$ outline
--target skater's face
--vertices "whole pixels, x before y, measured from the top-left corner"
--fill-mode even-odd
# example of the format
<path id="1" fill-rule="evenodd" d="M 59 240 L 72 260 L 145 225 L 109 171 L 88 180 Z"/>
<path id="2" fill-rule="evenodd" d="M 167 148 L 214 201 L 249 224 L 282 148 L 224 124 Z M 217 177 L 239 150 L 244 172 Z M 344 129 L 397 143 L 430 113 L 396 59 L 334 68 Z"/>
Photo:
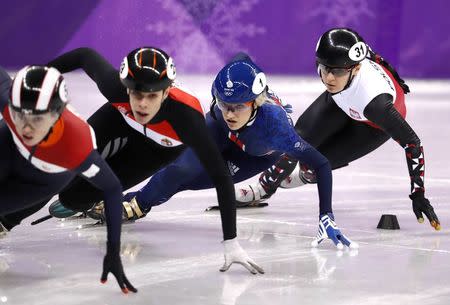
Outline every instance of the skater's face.
<path id="1" fill-rule="evenodd" d="M 250 119 L 253 110 L 256 106 L 253 101 L 239 104 L 230 104 L 219 101 L 217 101 L 217 104 L 222 113 L 222 115 L 226 123 L 231 130 L 237 130 L 244 126 Z"/>
<path id="2" fill-rule="evenodd" d="M 331 68 L 321 64 L 318 64 L 318 68 L 319 68 L 322 81 L 326 87 L 327 91 L 331 93 L 336 93 L 342 91 L 348 83 L 350 77 L 353 77 L 359 72 L 360 66 L 359 64 L 355 66 L 348 68 Z"/>
<path id="3" fill-rule="evenodd" d="M 163 102 L 167 97 L 169 92 L 169 89 L 162 90 L 153 92 L 145 92 L 134 90 L 128 90 L 131 108 L 134 116 L 137 122 L 141 124 L 147 124 L 157 113 L 160 109 Z"/>
<path id="4" fill-rule="evenodd" d="M 17 112 L 11 108 L 10 109 L 11 116 L 15 126 L 17 132 L 19 136 L 26 146 L 34 146 L 38 144 L 46 137 L 49 132 L 51 128 L 59 118 L 59 114 L 54 112 L 50 112 L 42 114 L 26 114 L 21 112 Z"/>

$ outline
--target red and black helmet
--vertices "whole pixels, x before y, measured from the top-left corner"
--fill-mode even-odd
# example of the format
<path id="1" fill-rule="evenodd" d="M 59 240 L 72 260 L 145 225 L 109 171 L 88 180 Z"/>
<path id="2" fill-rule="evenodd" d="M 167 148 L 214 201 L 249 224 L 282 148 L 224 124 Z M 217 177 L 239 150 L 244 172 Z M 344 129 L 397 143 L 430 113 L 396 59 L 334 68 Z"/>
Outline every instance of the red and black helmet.
<path id="1" fill-rule="evenodd" d="M 62 113 L 69 100 L 66 85 L 62 74 L 55 68 L 43 66 L 26 66 L 17 73 L 12 82 L 10 93 L 9 105 L 14 111 L 35 114 L 40 114 L 50 112 Z"/>
<path id="2" fill-rule="evenodd" d="M 142 47 L 132 51 L 124 58 L 120 68 L 120 79 L 124 86 L 130 89 L 145 92 L 152 92 L 166 89 L 172 84 L 176 76 L 176 71 L 173 59 L 160 49 L 152 47 Z"/>

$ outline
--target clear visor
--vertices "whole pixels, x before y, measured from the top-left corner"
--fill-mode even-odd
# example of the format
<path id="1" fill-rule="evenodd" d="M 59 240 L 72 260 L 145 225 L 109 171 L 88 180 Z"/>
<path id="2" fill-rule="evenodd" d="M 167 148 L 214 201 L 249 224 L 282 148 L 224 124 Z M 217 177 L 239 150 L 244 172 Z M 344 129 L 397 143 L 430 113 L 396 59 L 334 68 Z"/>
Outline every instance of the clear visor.
<path id="1" fill-rule="evenodd" d="M 219 109 L 224 112 L 229 112 L 227 111 L 236 112 L 242 112 L 247 110 L 251 108 L 254 101 L 247 102 L 243 103 L 235 104 L 226 103 L 221 101 L 216 97 L 216 101 Z"/>
<path id="2" fill-rule="evenodd" d="M 334 68 L 326 66 L 322 64 L 318 63 L 318 67 L 323 75 L 328 75 L 326 74 L 331 73 L 336 77 L 341 77 L 349 73 L 353 68 L 353 65 L 352 67 L 344 68 Z"/>
<path id="3" fill-rule="evenodd" d="M 34 129 L 38 129 L 44 127 L 45 127 L 54 122 L 56 113 L 49 112 L 41 114 L 34 114 L 17 111 L 10 107 L 10 111 L 12 119 L 16 127 L 22 127 L 26 125 L 30 126 Z"/>

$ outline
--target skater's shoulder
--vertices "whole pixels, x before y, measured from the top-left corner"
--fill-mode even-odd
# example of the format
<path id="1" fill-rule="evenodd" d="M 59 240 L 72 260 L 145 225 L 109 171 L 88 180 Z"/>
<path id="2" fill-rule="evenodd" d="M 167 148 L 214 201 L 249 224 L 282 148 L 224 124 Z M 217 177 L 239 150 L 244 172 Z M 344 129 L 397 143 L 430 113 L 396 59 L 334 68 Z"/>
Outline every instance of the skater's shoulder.
<path id="1" fill-rule="evenodd" d="M 205 112 L 198 98 L 196 98 L 190 91 L 185 88 L 176 86 L 169 89 L 169 94 L 167 99 L 175 105 L 180 105 L 187 106 L 192 109 L 196 110 L 198 112 L 204 116 Z"/>
<path id="2" fill-rule="evenodd" d="M 265 103 L 258 107 L 258 112 L 256 118 L 256 123 L 261 124 L 269 129 L 274 129 L 282 127 L 289 123 L 290 118 L 288 113 L 280 106 L 273 104 Z"/>
<path id="3" fill-rule="evenodd" d="M 96 143 L 94 130 L 92 128 L 82 117 L 80 117 L 72 107 L 68 106 L 63 112 L 61 116 L 61 119 L 64 125 L 63 132 L 60 145 L 66 150 L 72 152 L 70 153 L 82 159 L 86 157 L 92 150 L 96 148 Z"/>
<path id="4" fill-rule="evenodd" d="M 381 90 L 386 91 L 390 93 L 395 90 L 393 82 L 390 76 L 385 69 L 379 64 L 371 60 L 367 59 L 361 63 L 360 76 L 361 80 L 357 83 L 367 91 L 371 91 L 375 90 L 377 91 Z"/>
<path id="5" fill-rule="evenodd" d="M 264 100 L 264 102 L 259 102 L 258 105 L 258 115 L 266 119 L 277 118 L 285 118 L 287 114 L 286 110 L 283 107 L 281 103 L 276 103 L 271 100 Z"/>

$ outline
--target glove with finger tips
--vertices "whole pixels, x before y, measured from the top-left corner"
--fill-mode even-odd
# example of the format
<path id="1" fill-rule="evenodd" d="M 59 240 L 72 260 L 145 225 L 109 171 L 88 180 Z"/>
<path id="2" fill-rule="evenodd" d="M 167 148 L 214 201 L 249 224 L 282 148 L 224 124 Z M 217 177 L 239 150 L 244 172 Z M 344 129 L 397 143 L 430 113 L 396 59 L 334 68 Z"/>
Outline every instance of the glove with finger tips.
<path id="1" fill-rule="evenodd" d="M 412 205 L 413 211 L 419 223 L 424 223 L 423 213 L 427 217 L 432 227 L 436 230 L 440 230 L 441 226 L 438 218 L 434 211 L 433 207 L 428 199 L 424 197 L 424 192 L 415 192 L 408 196 L 412 201 Z"/>
<path id="2" fill-rule="evenodd" d="M 344 245 L 352 249 L 356 249 L 360 246 L 355 242 L 353 242 L 349 239 L 343 234 L 341 232 L 334 221 L 334 214 L 330 213 L 320 215 L 319 226 L 318 233 L 315 239 L 311 242 L 311 246 L 316 247 L 324 240 L 328 238 L 334 243 L 339 250 L 343 249 Z"/>
<path id="3" fill-rule="evenodd" d="M 223 266 L 221 267 L 220 271 L 223 272 L 227 271 L 233 263 L 241 264 L 242 265 L 253 274 L 257 274 L 258 272 L 262 274 L 264 273 L 264 270 L 251 259 L 245 251 L 240 245 L 236 236 L 235 238 L 228 240 L 223 241 L 224 249 L 224 257 L 225 261 Z"/>
<path id="4" fill-rule="evenodd" d="M 109 272 L 111 272 L 115 277 L 123 293 L 128 293 L 128 291 L 137 292 L 137 289 L 129 282 L 124 273 L 122 264 L 120 256 L 120 244 L 115 244 L 108 241 L 107 244 L 107 252 L 104 258 L 103 265 L 103 270 L 101 278 L 101 283 L 106 283 Z"/>

